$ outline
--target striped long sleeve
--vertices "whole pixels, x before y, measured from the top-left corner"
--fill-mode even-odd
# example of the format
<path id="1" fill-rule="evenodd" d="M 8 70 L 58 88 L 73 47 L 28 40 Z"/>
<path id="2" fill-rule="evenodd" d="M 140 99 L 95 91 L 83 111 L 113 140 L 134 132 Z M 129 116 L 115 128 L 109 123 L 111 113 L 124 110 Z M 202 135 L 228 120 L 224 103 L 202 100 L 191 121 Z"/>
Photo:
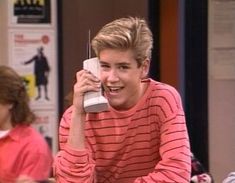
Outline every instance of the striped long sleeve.
<path id="1" fill-rule="evenodd" d="M 144 81 L 149 82 L 149 86 L 142 99 L 138 102 L 136 106 L 127 111 L 117 111 L 111 108 L 107 112 L 88 114 L 86 118 L 85 131 L 86 147 L 86 151 L 79 151 L 72 149 L 66 145 L 68 134 L 72 107 L 66 111 L 61 121 L 60 128 L 60 145 L 61 149 L 55 160 L 55 170 L 58 182 L 79 182 L 116 183 L 160 183 L 165 182 L 184 183 L 188 183 L 190 179 L 191 167 L 190 148 L 184 113 L 182 106 L 180 97 L 176 90 L 171 86 L 150 80 Z"/>
<path id="2" fill-rule="evenodd" d="M 59 134 L 59 138 L 60 150 L 58 154 L 56 156 L 56 160 L 54 168 L 54 173 L 56 180 L 57 183 L 93 183 L 94 181 L 94 176 L 93 178 L 95 164 L 91 157 L 91 152 L 90 154 L 89 150 L 79 151 L 68 146 L 67 143 L 69 131 L 70 126 L 69 125 L 71 118 L 72 108 L 69 108 L 65 113 L 62 118 L 60 123 Z"/>

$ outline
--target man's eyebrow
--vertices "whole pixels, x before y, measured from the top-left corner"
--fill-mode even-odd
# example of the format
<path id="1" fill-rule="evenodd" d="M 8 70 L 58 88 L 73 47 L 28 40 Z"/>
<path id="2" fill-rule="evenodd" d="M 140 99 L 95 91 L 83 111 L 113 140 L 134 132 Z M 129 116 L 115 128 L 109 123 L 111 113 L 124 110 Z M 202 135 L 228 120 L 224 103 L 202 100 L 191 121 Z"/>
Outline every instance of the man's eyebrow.
<path id="1" fill-rule="evenodd" d="M 99 60 L 101 61 L 98 61 L 102 64 L 106 64 L 107 62 Z"/>
<path id="2" fill-rule="evenodd" d="M 117 65 L 130 65 L 130 63 L 124 62 L 119 62 L 121 63 L 117 63 Z"/>
<path id="3" fill-rule="evenodd" d="M 130 63 L 123 61 L 124 62 L 119 62 L 114 65 L 130 65 Z M 110 64 L 108 62 L 102 61 L 100 59 L 100 64 Z"/>

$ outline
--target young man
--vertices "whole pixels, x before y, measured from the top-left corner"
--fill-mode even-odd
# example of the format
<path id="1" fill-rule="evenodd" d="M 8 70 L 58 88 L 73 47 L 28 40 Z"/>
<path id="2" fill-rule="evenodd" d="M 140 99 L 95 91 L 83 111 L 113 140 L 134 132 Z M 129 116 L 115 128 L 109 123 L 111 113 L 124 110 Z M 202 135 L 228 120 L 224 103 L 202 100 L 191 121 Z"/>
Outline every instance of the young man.
<path id="1" fill-rule="evenodd" d="M 92 46 L 96 54 L 100 61 L 101 71 L 100 78 L 97 78 L 88 71 L 84 70 L 77 72 L 76 77 L 73 94 L 73 105 L 66 110 L 61 120 L 60 127 L 60 151 L 57 156 L 55 162 L 54 170 L 57 181 L 61 183 L 70 182 L 92 183 L 92 182 L 115 183 L 170 182 L 187 183 L 190 181 L 191 165 L 191 156 L 188 135 L 185 122 L 185 118 L 179 94 L 173 87 L 153 80 L 147 77 L 149 69 L 152 46 L 152 34 L 144 19 L 138 18 L 129 17 L 118 19 L 104 26 L 98 33 L 92 41 Z M 99 91 L 102 84 L 104 90 L 104 94 L 108 101 L 109 107 L 107 111 L 96 113 L 85 113 L 83 106 L 84 94 L 89 91 Z"/>
<path id="2" fill-rule="evenodd" d="M 50 175 L 53 158 L 50 150 L 44 138 L 34 129 L 30 125 L 34 122 L 35 116 L 29 106 L 29 98 L 22 78 L 12 69 L 6 66 L 0 66 L 0 183 L 33 183 L 46 181 Z"/>

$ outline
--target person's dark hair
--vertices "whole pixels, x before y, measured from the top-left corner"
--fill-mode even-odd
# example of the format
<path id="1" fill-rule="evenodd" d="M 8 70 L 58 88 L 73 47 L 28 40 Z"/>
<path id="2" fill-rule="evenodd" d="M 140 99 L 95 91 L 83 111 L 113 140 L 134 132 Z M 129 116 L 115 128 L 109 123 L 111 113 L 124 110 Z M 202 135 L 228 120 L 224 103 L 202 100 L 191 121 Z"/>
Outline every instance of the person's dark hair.
<path id="1" fill-rule="evenodd" d="M 28 125 L 32 123 L 35 119 L 35 115 L 34 114 L 31 110 L 29 106 L 29 99 L 23 79 L 11 68 L 7 66 L 0 66 L 0 104 L 12 104 L 13 106 L 11 110 L 11 121 L 13 126 L 14 126 L 18 124 L 24 124 Z"/>

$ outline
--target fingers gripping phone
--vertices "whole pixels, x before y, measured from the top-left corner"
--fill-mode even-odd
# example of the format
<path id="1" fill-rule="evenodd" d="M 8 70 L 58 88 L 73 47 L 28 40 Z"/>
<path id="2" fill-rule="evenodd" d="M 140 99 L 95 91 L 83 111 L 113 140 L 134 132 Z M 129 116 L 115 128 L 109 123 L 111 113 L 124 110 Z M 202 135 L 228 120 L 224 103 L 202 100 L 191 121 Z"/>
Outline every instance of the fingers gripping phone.
<path id="1" fill-rule="evenodd" d="M 85 93 L 84 100 L 84 110 L 87 112 L 101 112 L 107 110 L 108 106 L 108 102 L 106 98 L 102 95 L 102 89 L 99 90 L 101 91 L 95 92 L 92 91 Z M 100 66 L 99 61 L 97 57 L 93 58 L 91 58 L 83 61 L 83 67 L 84 69 L 89 71 L 99 78 L 100 72 Z"/>

